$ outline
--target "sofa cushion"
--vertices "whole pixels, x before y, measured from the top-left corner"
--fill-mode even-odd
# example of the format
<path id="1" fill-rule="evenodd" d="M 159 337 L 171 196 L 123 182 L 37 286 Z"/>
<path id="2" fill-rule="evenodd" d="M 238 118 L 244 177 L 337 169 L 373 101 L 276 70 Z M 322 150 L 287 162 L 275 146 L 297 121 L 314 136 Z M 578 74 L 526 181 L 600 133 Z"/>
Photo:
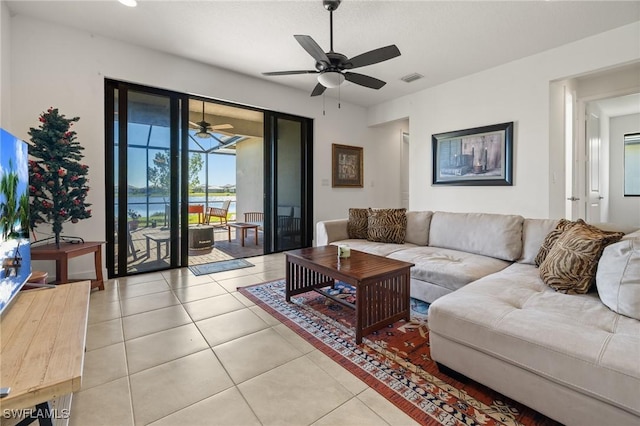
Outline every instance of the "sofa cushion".
<path id="1" fill-rule="evenodd" d="M 574 225 L 562 233 L 553 246 L 540 266 L 540 276 L 546 284 L 558 291 L 570 294 L 586 294 L 595 280 L 597 265 L 603 250 L 606 246 L 619 240 L 624 234 L 620 232 L 609 232 L 603 231 L 578 219 Z"/>
<path id="2" fill-rule="evenodd" d="M 543 283 L 535 266 L 516 263 L 493 275 L 483 278 L 437 300 L 430 306 L 428 322 L 431 332 L 512 364 L 594 398 L 606 401 L 640 416 L 640 400 L 638 393 L 640 382 L 640 322 L 615 313 L 602 304 L 595 293 L 583 295 L 568 295 L 555 292 Z"/>
<path id="3" fill-rule="evenodd" d="M 402 244 L 405 242 L 406 230 L 407 225 L 406 208 L 399 209 L 369 209 L 368 222 L 368 240 L 376 242 Z"/>
<path id="4" fill-rule="evenodd" d="M 511 263 L 498 259 L 465 252 L 435 247 L 423 247 L 419 246 L 396 251 L 388 255 L 388 257 L 398 260 L 414 263 L 415 266 L 411 268 L 411 277 L 417 279 L 438 285 L 451 290 L 459 289 L 469 283 L 485 276 L 501 270 Z"/>
<path id="5" fill-rule="evenodd" d="M 605 248 L 599 262 L 596 277 L 596 284 L 599 296 L 603 303 L 615 312 L 640 320 L 640 235 L 634 238 L 626 238 Z"/>
<path id="6" fill-rule="evenodd" d="M 516 215 L 469 213 L 434 212 L 431 222 L 429 237 L 429 245 L 432 246 L 457 250 L 493 257 L 509 261 L 514 261 L 521 257 L 522 249 L 522 229 L 524 217 Z"/>
<path id="7" fill-rule="evenodd" d="M 349 216 L 347 224 L 347 231 L 349 238 L 358 238 L 367 239 L 368 235 L 368 222 L 369 208 L 349 208 Z"/>
<path id="8" fill-rule="evenodd" d="M 520 263 L 535 264 L 535 259 L 538 254 L 543 243 L 547 235 L 558 225 L 558 219 L 531 219 L 525 218 L 523 225 L 523 252 L 521 258 L 517 261 Z"/>
<path id="9" fill-rule="evenodd" d="M 535 259 L 535 265 L 540 266 L 545 259 L 551 249 L 555 244 L 559 237 L 568 229 L 575 225 L 576 222 L 571 221 L 566 219 L 560 219 L 557 223 L 556 227 L 548 233 L 539 249 Z"/>
<path id="10" fill-rule="evenodd" d="M 428 245 L 429 229 L 433 213 L 429 211 L 411 211 L 406 212 L 407 224 L 405 242 L 411 243 L 422 246 Z"/>
<path id="11" fill-rule="evenodd" d="M 337 241 L 330 243 L 333 245 L 346 244 L 353 250 L 365 252 L 371 254 L 382 256 L 388 256 L 395 252 L 410 248 L 417 247 L 413 244 L 408 243 L 400 244 L 394 244 L 375 242 L 359 239 L 346 239 L 344 240 Z"/>

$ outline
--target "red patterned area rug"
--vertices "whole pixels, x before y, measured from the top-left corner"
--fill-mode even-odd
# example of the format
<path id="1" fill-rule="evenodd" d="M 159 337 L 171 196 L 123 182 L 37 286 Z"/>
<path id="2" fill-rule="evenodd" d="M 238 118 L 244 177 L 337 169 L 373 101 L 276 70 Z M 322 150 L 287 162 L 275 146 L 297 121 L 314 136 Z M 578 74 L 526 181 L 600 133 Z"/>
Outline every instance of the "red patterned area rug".
<path id="1" fill-rule="evenodd" d="M 334 302 L 315 292 L 309 292 L 292 298 L 292 304 L 285 301 L 285 280 L 279 280 L 237 289 L 243 294 L 370 386 L 422 425 L 558 425 L 554 421 L 490 389 L 471 380 L 460 382 L 440 372 L 430 356 L 428 329 L 425 315 L 413 308 L 411 321 L 400 321 L 365 337 L 362 345 L 355 345 L 355 333 L 352 326 L 355 322 L 355 310 Z"/>

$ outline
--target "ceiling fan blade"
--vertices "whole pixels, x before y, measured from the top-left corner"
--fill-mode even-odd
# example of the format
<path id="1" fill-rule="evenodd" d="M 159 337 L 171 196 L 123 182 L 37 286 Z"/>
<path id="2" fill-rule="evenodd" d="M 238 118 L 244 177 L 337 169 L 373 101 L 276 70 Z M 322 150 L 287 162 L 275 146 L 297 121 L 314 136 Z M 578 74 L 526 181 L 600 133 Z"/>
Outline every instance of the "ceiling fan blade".
<path id="1" fill-rule="evenodd" d="M 370 65 L 381 62 L 394 58 L 401 55 L 400 50 L 394 45 L 390 45 L 385 47 L 380 48 L 355 56 L 348 61 L 352 64 L 352 68 L 356 68 L 365 66 Z"/>
<path id="2" fill-rule="evenodd" d="M 294 36 L 301 46 L 318 62 L 323 62 L 329 65 L 330 61 L 327 55 L 313 39 L 313 38 L 307 35 L 294 35 Z"/>
<path id="3" fill-rule="evenodd" d="M 344 75 L 346 80 L 359 85 L 370 88 L 375 89 L 380 89 L 387 83 L 383 81 L 366 75 L 355 73 L 349 72 L 345 72 Z"/>
<path id="4" fill-rule="evenodd" d="M 312 98 L 314 96 L 318 96 L 322 94 L 323 94 L 326 89 L 326 87 L 319 83 L 318 83 L 313 90 L 311 94 Z"/>
<path id="5" fill-rule="evenodd" d="M 219 124 L 221 125 L 217 125 L 209 126 L 209 129 L 214 130 L 218 130 L 233 129 L 233 126 L 230 124 Z"/>
<path id="6" fill-rule="evenodd" d="M 197 123 L 190 121 L 189 120 L 189 125 L 194 128 L 198 128 L 200 127 Z"/>
<path id="7" fill-rule="evenodd" d="M 318 73 L 318 71 L 312 70 L 297 70 L 293 71 L 286 71 L 266 72 L 262 73 L 263 75 L 268 76 L 290 75 L 301 74 L 313 74 Z"/>

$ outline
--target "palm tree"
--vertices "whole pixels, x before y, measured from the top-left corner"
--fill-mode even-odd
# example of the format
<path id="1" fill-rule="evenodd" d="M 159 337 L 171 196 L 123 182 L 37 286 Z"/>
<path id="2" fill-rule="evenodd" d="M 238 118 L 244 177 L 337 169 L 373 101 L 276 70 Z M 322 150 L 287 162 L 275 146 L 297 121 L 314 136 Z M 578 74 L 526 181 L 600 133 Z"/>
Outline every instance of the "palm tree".
<path id="1" fill-rule="evenodd" d="M 5 201 L 0 204 L 0 211 L 1 215 L 0 222 L 2 226 L 3 237 L 4 239 L 15 234 L 15 224 L 18 218 L 18 209 L 16 195 L 17 197 L 18 177 L 17 173 L 13 170 L 13 166 L 11 160 L 9 160 L 9 173 L 4 174 L 0 179 L 0 194 L 5 195 Z"/>

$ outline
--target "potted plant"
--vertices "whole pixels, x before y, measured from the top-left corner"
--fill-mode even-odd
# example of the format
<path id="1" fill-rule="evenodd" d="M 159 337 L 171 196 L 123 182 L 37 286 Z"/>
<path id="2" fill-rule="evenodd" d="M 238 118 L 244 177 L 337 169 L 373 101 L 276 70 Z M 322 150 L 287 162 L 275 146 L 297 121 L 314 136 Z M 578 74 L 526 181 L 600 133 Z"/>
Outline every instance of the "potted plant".
<path id="1" fill-rule="evenodd" d="M 137 229 L 139 224 L 139 220 L 138 220 L 141 216 L 141 215 L 132 209 L 128 209 L 128 215 L 131 219 L 132 220 L 128 222 L 129 228 L 131 230 L 135 230 Z"/>

